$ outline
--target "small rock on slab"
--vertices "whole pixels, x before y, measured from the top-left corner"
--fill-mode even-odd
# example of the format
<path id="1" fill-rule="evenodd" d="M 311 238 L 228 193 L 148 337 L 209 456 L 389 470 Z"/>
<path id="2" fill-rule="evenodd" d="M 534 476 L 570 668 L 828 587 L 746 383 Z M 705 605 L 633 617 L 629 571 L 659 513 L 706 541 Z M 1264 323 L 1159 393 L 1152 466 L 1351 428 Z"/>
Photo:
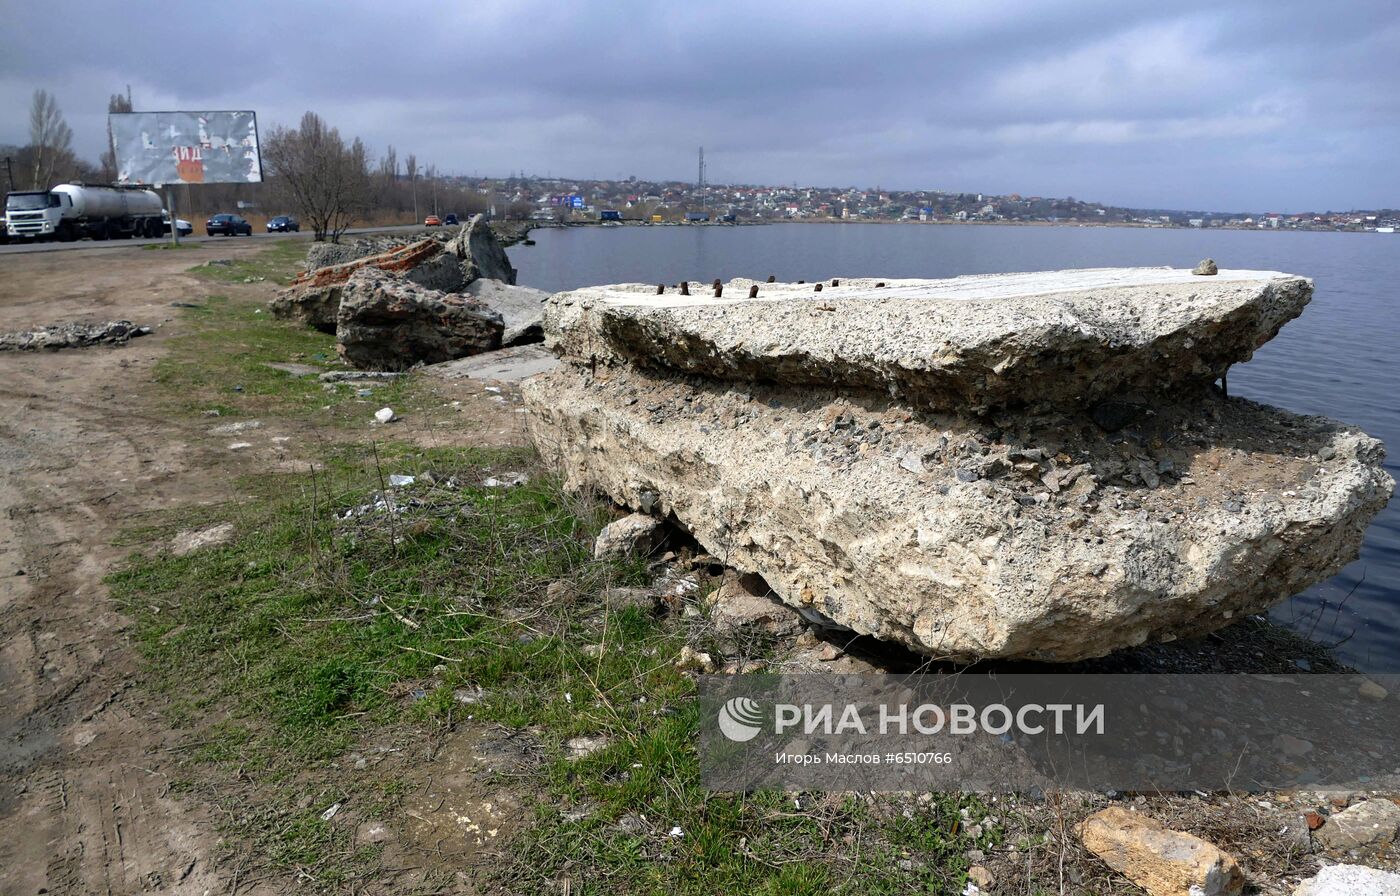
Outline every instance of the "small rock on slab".
<path id="1" fill-rule="evenodd" d="M 1080 837 L 1086 848 L 1152 896 L 1235 896 L 1243 891 L 1244 876 L 1235 858 L 1208 842 L 1190 834 L 1169 829 L 1153 819 L 1114 805 L 1092 815 L 1079 827 Z"/>
<path id="2" fill-rule="evenodd" d="M 1213 259 L 1207 258 L 1199 263 L 1192 271 L 1193 275 L 1208 276 L 1213 276 L 1218 274 L 1218 268 L 1216 263 Z"/>
<path id="3" fill-rule="evenodd" d="M 1337 865 L 1325 868 L 1313 878 L 1302 882 L 1292 896 L 1392 896 L 1400 896 L 1400 874 L 1354 865 Z"/>
<path id="4" fill-rule="evenodd" d="M 1334 850 L 1346 850 L 1375 845 L 1382 846 L 1395 842 L 1400 835 L 1400 806 L 1386 799 L 1371 799 L 1359 803 L 1332 816 L 1313 836 L 1324 846 Z"/>
<path id="5" fill-rule="evenodd" d="M 1359 695 L 1367 699 L 1377 701 L 1385 700 L 1388 694 L 1385 688 L 1373 681 L 1366 679 L 1359 686 L 1358 691 Z"/>
<path id="6" fill-rule="evenodd" d="M 644 514 L 634 513 L 604 527 L 595 541 L 595 559 L 650 553 L 664 537 L 663 527 L 660 521 Z"/>

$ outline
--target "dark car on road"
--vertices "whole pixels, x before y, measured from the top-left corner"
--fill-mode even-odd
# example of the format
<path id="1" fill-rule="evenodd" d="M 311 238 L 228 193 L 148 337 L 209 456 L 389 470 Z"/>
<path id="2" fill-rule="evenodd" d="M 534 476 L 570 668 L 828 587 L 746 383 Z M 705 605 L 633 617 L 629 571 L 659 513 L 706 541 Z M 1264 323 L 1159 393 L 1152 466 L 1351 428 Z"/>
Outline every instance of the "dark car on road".
<path id="1" fill-rule="evenodd" d="M 278 216 L 271 219 L 267 222 L 266 228 L 268 233 L 279 232 L 299 232 L 299 222 L 294 218 L 290 216 Z"/>
<path id="2" fill-rule="evenodd" d="M 229 236 L 236 236 L 240 234 L 252 236 L 252 225 L 240 216 L 229 214 L 217 214 L 206 221 L 206 233 L 210 236 L 218 234 Z"/>
<path id="3" fill-rule="evenodd" d="M 451 226 L 459 224 L 458 216 L 455 214 L 447 214 L 443 220 L 443 226 Z"/>

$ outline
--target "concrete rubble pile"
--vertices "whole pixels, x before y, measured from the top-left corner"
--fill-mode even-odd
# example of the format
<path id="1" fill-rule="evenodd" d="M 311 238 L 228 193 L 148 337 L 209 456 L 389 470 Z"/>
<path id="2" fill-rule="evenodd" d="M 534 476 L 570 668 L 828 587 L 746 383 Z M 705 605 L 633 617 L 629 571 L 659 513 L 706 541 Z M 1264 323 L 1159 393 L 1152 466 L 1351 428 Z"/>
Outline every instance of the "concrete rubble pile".
<path id="1" fill-rule="evenodd" d="M 737 281 L 712 285 L 595 287 L 552 296 L 545 310 L 546 343 L 566 364 L 525 384 L 534 442 L 574 488 L 598 491 L 627 507 L 674 519 L 728 566 L 763 578 L 783 602 L 852 629 L 946 659 L 1017 658 L 1069 662 L 1143 643 L 1207 632 L 1265 608 L 1332 574 L 1357 555 L 1364 530 L 1392 493 L 1380 442 L 1351 427 L 1226 396 L 1214 383 L 1303 311 L 1312 294 L 1312 281 L 1280 273 L 1222 270 L 1209 278 L 1171 269 L 1107 269 L 915 281 L 835 280 L 816 285 Z"/>
<path id="2" fill-rule="evenodd" d="M 32 330 L 7 333 L 0 333 L 0 351 L 17 350 L 37 351 L 42 350 L 53 351 L 70 348 L 81 348 L 99 345 L 123 345 L 133 338 L 153 333 L 150 326 L 138 326 L 127 320 L 118 320 L 99 323 L 76 322 L 38 327 Z"/>
<path id="3" fill-rule="evenodd" d="M 502 245 L 482 216 L 475 216 L 454 235 L 449 231 L 408 243 L 388 237 L 372 237 L 345 244 L 317 244 L 308 252 L 308 269 L 269 305 L 277 317 L 294 320 L 337 336 L 340 353 L 353 365 L 382 369 L 400 369 L 419 363 L 449 360 L 501 347 L 538 342 L 542 335 L 540 322 L 545 293 L 515 285 L 516 275 Z M 480 309 L 486 305 L 501 325 L 493 339 L 483 339 L 479 333 L 462 339 L 460 314 L 443 315 L 444 309 Z M 395 334 L 390 319 L 410 328 L 413 334 Z M 437 337 L 429 335 L 434 328 L 451 321 Z M 382 346 L 370 343 L 380 336 L 386 340 Z"/>

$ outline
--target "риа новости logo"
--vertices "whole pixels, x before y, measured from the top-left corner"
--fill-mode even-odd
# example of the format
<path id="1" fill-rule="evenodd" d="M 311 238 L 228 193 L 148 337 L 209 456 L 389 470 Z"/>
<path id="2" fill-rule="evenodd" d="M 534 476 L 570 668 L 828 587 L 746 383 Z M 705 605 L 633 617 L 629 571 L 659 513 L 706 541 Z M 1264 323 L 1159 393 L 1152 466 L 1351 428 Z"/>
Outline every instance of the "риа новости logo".
<path id="1" fill-rule="evenodd" d="M 751 740 L 761 732 L 764 722 L 762 711 L 758 703 L 749 697 L 739 696 L 726 701 L 721 707 L 718 713 L 718 724 L 721 731 L 729 740 L 742 743 Z"/>

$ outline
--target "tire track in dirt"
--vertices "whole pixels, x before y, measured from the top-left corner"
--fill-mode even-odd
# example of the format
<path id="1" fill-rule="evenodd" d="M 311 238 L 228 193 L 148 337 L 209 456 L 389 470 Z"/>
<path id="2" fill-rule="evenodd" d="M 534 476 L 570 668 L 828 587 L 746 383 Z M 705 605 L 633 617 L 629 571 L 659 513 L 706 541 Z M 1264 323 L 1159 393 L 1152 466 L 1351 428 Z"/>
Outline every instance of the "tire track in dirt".
<path id="1" fill-rule="evenodd" d="M 127 634 L 129 623 L 114 607 L 102 579 L 124 552 L 111 544 L 117 533 L 149 511 L 227 498 L 219 478 L 203 475 L 197 431 L 143 409 L 162 339 L 155 335 L 124 346 L 47 354 L 14 352 L 0 355 L 0 580 L 0 892 L 22 894 L 226 893 L 233 883 L 234 869 L 218 867 L 219 839 L 205 810 L 168 792 L 175 738 L 134 683 L 141 666 Z M 26 294 L 21 303 L 0 286 L 0 324 L 42 306 L 45 324 L 100 313 L 159 323 L 169 315 L 168 298 L 200 289 L 188 277 L 170 276 L 139 254 L 130 260 L 130 277 L 95 309 L 88 289 L 69 282 L 69 298 Z M 30 277 L 38 292 L 66 287 Z M 108 283 L 121 276 L 105 271 Z"/>

